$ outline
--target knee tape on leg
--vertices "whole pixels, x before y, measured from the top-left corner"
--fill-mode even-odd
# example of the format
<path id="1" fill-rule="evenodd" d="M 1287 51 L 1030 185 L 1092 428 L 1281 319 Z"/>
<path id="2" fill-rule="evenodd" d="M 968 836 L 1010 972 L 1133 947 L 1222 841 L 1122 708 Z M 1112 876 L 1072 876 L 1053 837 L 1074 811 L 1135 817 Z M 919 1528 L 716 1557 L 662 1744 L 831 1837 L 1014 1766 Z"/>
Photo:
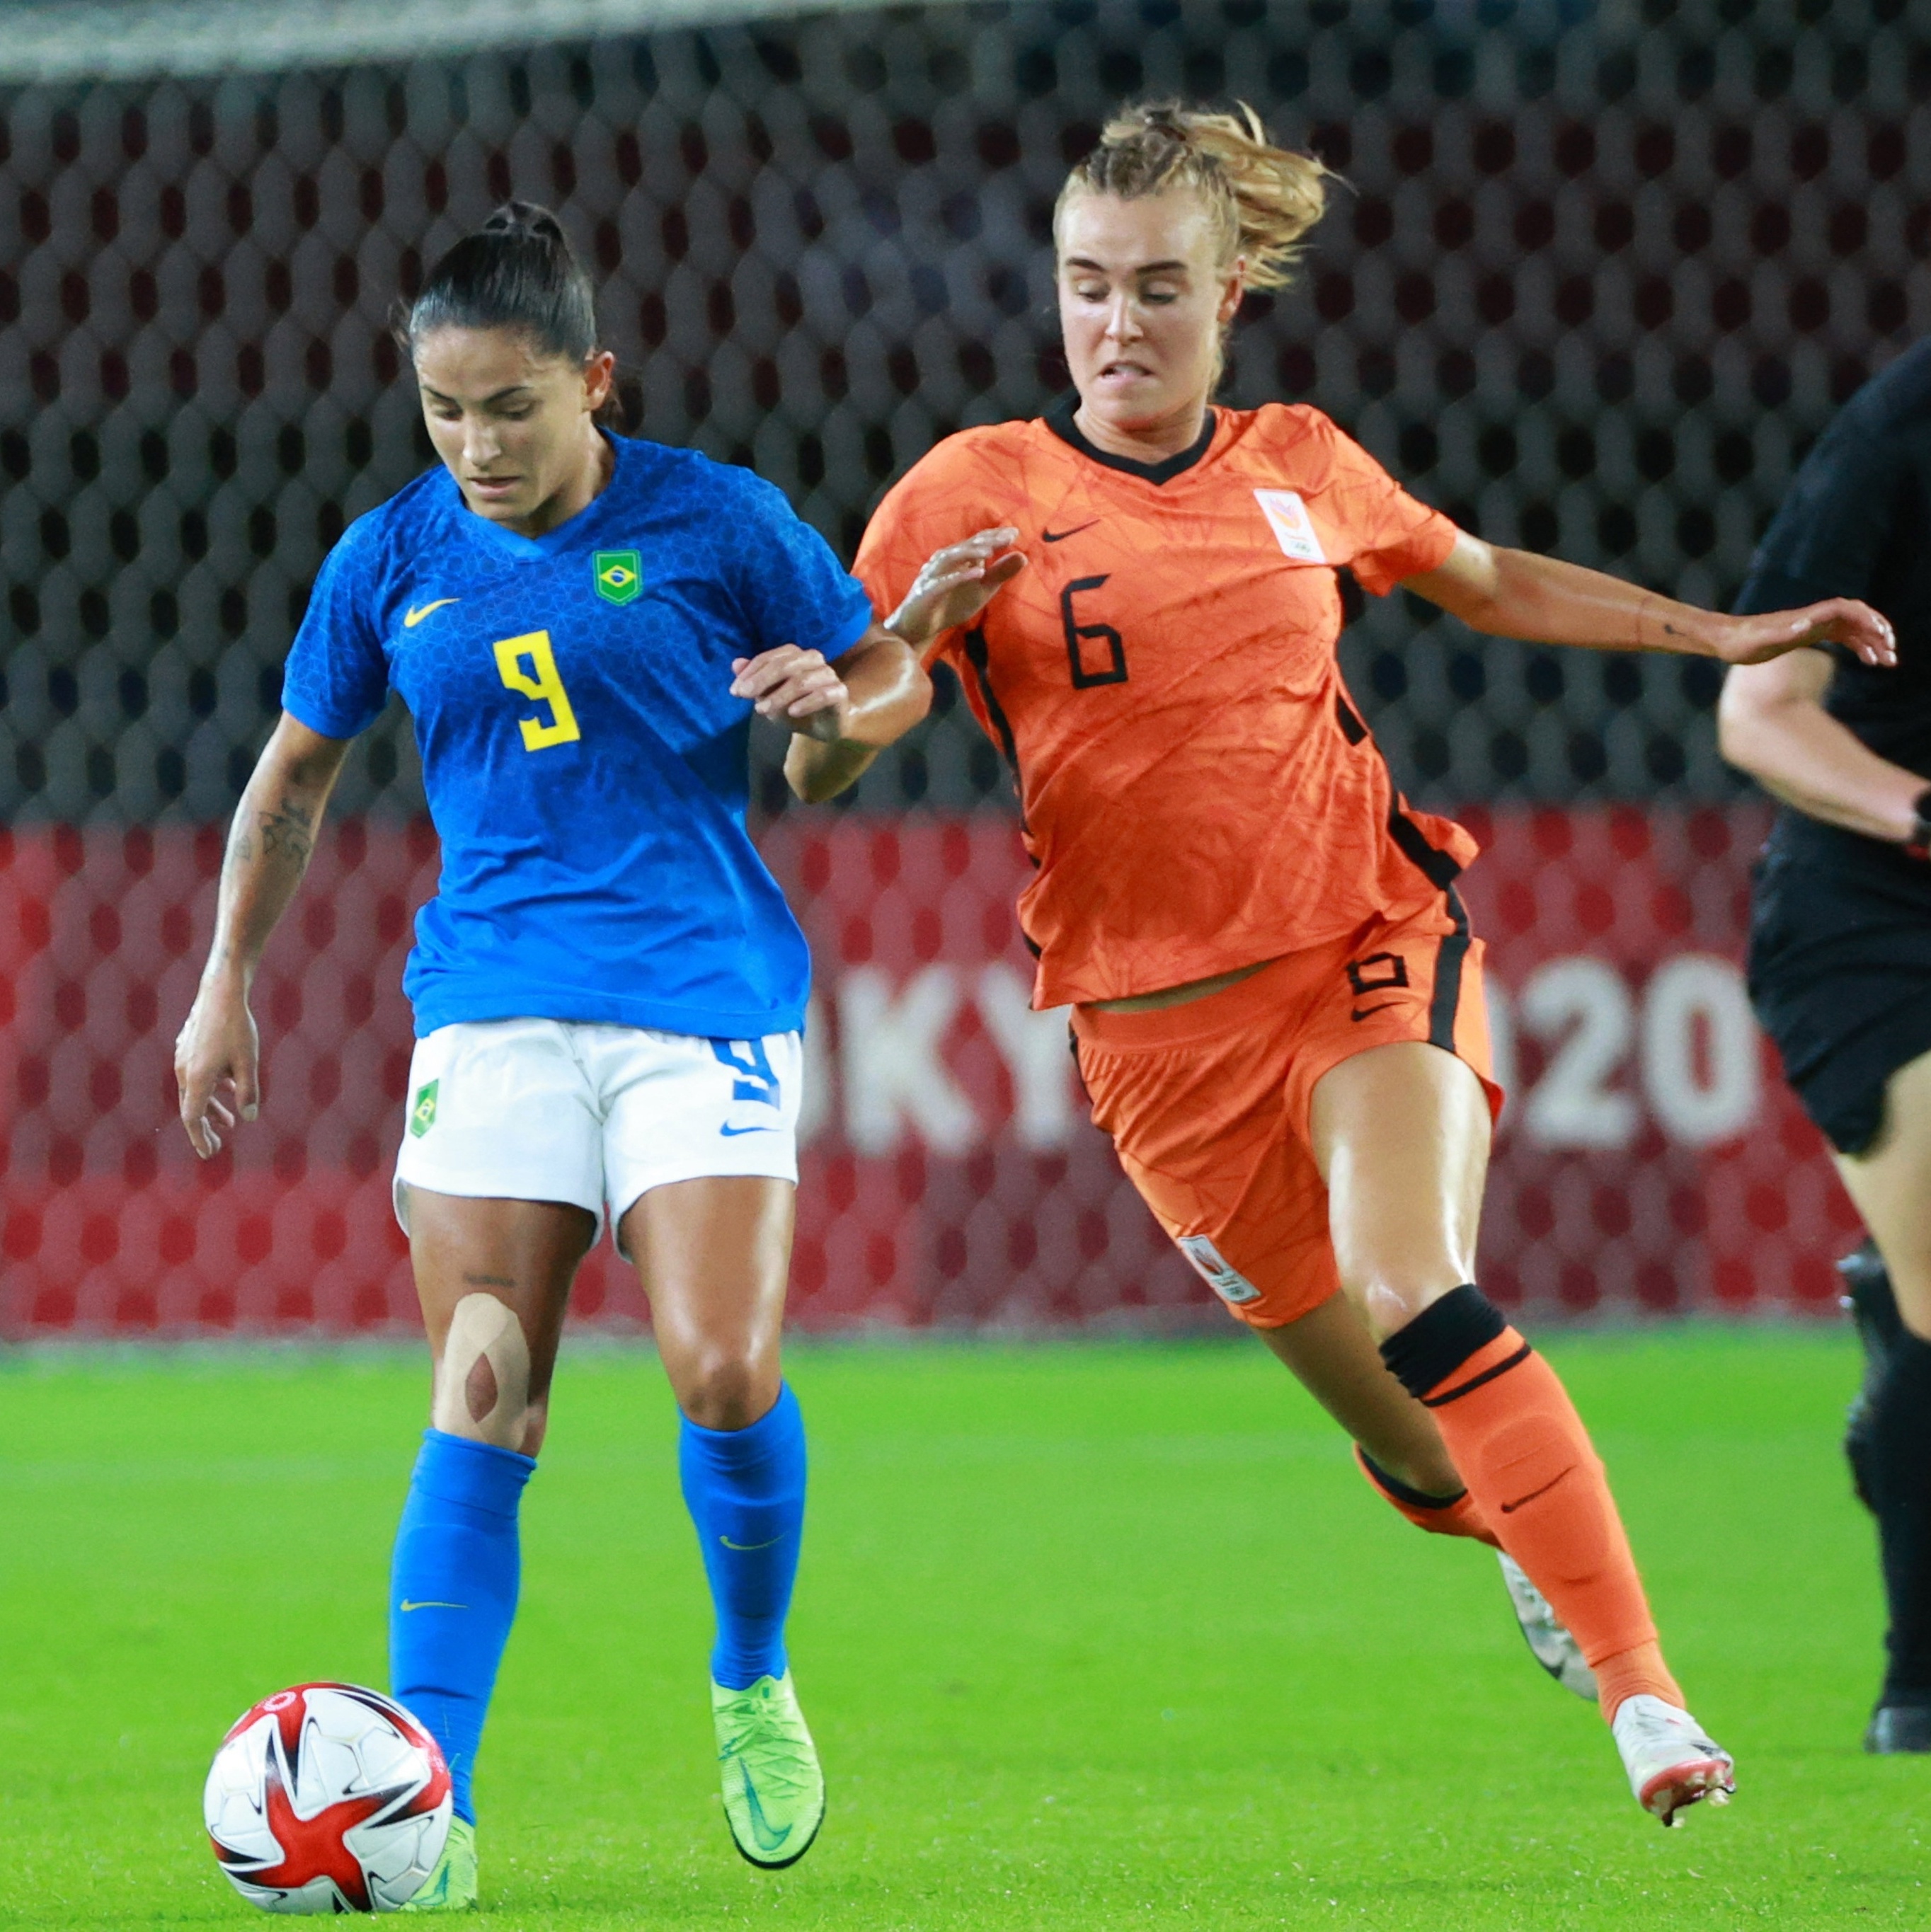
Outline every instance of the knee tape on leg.
<path id="1" fill-rule="evenodd" d="M 445 1433 L 521 1451 L 528 1401 L 530 1365 L 528 1345 L 514 1312 L 491 1294 L 477 1293 L 464 1297 L 454 1311 L 437 1378 L 432 1416 L 433 1426 Z"/>

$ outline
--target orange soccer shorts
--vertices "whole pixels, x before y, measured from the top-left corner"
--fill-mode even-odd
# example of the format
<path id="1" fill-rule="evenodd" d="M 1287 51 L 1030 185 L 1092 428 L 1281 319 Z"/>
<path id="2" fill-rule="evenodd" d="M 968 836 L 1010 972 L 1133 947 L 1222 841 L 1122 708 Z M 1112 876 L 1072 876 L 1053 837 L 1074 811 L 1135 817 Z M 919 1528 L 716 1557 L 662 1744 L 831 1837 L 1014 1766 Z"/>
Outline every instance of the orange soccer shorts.
<path id="1" fill-rule="evenodd" d="M 1279 957 L 1235 986 L 1178 1006 L 1130 1013 L 1075 1008 L 1076 1051 L 1097 1125 L 1110 1134 L 1128 1177 L 1186 1257 L 1237 1318 L 1262 1329 L 1282 1326 L 1314 1309 L 1340 1286 L 1329 1233 L 1326 1189 L 1315 1164 L 1309 1132 L 1314 1087 L 1339 1063 L 1370 1047 L 1398 1042 L 1429 1042 L 1455 1053 L 1479 1075 L 1496 1114 L 1503 1096 L 1492 1080 L 1482 978 L 1482 942 L 1470 937 L 1458 898 L 1449 892 L 1413 914 L 1377 920 L 1343 940 Z"/>

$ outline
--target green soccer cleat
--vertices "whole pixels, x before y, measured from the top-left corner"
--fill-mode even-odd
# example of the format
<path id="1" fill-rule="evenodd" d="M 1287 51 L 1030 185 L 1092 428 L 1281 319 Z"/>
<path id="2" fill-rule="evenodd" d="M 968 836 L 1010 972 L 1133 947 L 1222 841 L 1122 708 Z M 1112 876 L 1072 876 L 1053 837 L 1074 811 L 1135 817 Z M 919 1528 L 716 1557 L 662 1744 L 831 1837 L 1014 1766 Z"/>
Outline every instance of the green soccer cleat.
<path id="1" fill-rule="evenodd" d="M 423 1886 L 399 1910 L 406 1912 L 449 1912 L 479 1910 L 477 1855 L 474 1824 L 453 1817 L 442 1856 Z"/>
<path id="2" fill-rule="evenodd" d="M 826 1811 L 824 1785 L 816 1750 L 798 1705 L 789 1671 L 780 1679 L 764 1676 L 745 1690 L 733 1691 L 713 1682 L 713 1702 L 724 1807 L 734 1842 L 745 1860 L 764 1869 L 782 1868 L 797 1862 L 815 1841 Z"/>

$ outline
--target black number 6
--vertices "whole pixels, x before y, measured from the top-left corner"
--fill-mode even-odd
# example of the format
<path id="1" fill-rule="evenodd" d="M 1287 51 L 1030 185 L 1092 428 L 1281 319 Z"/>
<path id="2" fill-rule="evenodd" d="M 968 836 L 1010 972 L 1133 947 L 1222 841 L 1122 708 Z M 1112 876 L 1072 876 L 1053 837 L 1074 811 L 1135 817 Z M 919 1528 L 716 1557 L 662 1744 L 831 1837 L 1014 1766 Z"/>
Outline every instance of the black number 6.
<path id="1" fill-rule="evenodd" d="M 1073 602 L 1077 593 L 1097 589 L 1109 580 L 1106 574 L 1071 580 L 1062 590 L 1060 604 L 1073 687 L 1081 689 L 1127 682 L 1128 676 L 1123 639 L 1117 629 L 1104 623 L 1078 624 Z M 1083 650 L 1082 640 L 1103 640 L 1107 645 L 1108 660 L 1104 669 L 1088 669 Z"/>

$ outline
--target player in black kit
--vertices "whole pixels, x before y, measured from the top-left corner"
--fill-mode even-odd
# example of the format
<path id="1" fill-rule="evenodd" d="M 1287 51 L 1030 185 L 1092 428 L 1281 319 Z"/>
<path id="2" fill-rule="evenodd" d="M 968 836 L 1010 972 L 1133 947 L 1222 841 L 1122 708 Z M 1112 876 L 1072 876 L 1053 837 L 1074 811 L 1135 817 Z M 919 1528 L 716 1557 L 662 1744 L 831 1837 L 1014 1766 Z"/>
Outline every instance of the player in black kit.
<path id="1" fill-rule="evenodd" d="M 1887 1666 L 1865 1744 L 1872 1752 L 1931 1751 L 1931 341 L 1905 352 L 1853 398 L 1817 442 L 1760 547 L 1737 609 L 1752 613 L 1840 595 L 1864 598 L 1891 621 L 1898 642 L 1896 669 L 1866 668 L 1834 647 L 1812 648 L 1729 673 L 1719 712 L 1722 749 L 1782 802 L 1756 873 L 1749 964 L 1752 1000 L 1806 1111 L 1832 1144 L 1837 1168 L 1872 1239 L 1842 1265 L 1871 1363 L 1847 1441 L 1859 1489 L 1877 1516 L 1890 1620 Z"/>

